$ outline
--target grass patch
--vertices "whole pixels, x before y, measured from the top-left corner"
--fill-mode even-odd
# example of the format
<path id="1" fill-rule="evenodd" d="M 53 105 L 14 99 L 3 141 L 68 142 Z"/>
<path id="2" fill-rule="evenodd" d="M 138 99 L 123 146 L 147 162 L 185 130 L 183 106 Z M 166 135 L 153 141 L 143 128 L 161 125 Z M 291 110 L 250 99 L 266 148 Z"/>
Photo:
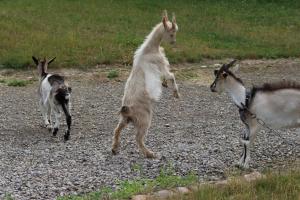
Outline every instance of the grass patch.
<path id="1" fill-rule="evenodd" d="M 5 200 L 14 200 L 14 199 L 11 194 L 5 194 L 4 199 Z"/>
<path id="2" fill-rule="evenodd" d="M 32 83 L 32 81 L 30 80 L 14 79 L 0 79 L 0 83 L 3 83 L 7 85 L 7 86 L 18 87 L 23 87 L 27 85 Z"/>
<path id="3" fill-rule="evenodd" d="M 203 1 L 189 0 L 180 0 L 176 1 L 168 0 L 163 1 L 155 0 L 151 1 L 143 0 L 120 1 L 90 0 L 57 0 L 47 1 L 33 0 L 29 1 L 19 0 L 0 0 L 0 24 L 1 28 L 0 35 L 1 44 L 0 53 L 0 66 L 7 68 L 24 68 L 32 64 L 31 58 L 32 54 L 39 57 L 50 57 L 57 56 L 57 61 L 51 65 L 57 67 L 77 67 L 119 63 L 127 64 L 132 62 L 134 52 L 154 25 L 160 21 L 162 10 L 166 9 L 176 13 L 179 30 L 177 37 L 177 45 L 173 50 L 166 44 L 167 55 L 172 63 L 187 62 L 197 62 L 203 58 L 222 58 L 226 57 L 247 58 L 273 58 L 295 56 L 300 56 L 300 1 L 296 0 L 283 1 L 257 0 L 242 1 L 238 0 Z"/>
<path id="4" fill-rule="evenodd" d="M 192 173 L 185 177 L 176 176 L 174 170 L 168 168 L 161 171 L 158 177 L 154 179 L 138 178 L 134 180 L 127 180 L 119 182 L 116 190 L 114 191 L 107 187 L 103 188 L 99 191 L 86 194 L 82 196 L 71 196 L 59 197 L 58 200 L 89 200 L 110 199 L 128 199 L 136 194 L 147 193 L 157 190 L 162 189 L 172 188 L 178 186 L 184 186 L 191 185 L 197 182 L 198 179 L 197 176 Z M 134 170 L 141 170 L 140 166 L 134 166 Z"/>
<path id="5" fill-rule="evenodd" d="M 171 198 L 177 200 L 214 200 L 218 199 L 227 200 L 253 200 L 257 199 L 262 200 L 299 200 L 300 194 L 300 169 L 299 170 L 281 173 L 267 173 L 266 178 L 254 181 L 250 183 L 243 180 L 238 179 L 234 179 L 228 183 L 230 184 L 224 186 L 206 185 L 200 187 L 199 191 L 195 192 L 183 197 L 183 196 Z"/>
<path id="6" fill-rule="evenodd" d="M 107 74 L 107 78 L 111 79 L 119 77 L 119 71 L 117 69 L 114 69 L 110 70 Z"/>

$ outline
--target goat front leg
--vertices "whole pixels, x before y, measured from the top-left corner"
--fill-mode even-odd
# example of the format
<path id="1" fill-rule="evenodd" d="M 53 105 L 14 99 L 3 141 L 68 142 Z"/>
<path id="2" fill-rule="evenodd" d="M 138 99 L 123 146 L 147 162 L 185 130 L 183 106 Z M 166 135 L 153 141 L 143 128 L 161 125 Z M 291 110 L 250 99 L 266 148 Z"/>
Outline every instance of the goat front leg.
<path id="1" fill-rule="evenodd" d="M 249 168 L 250 154 L 250 147 L 252 144 L 256 136 L 257 130 L 258 132 L 258 127 L 256 123 L 250 123 L 250 126 L 246 125 L 246 129 L 242 139 L 241 142 L 243 146 L 243 152 L 238 164 L 241 167 L 246 169 Z"/>
<path id="2" fill-rule="evenodd" d="M 180 96 L 178 90 L 178 86 L 176 82 L 176 80 L 174 74 L 170 72 L 166 69 L 164 71 L 164 78 L 168 80 L 171 80 L 172 85 L 173 89 L 173 95 L 175 98 L 179 98 Z"/>

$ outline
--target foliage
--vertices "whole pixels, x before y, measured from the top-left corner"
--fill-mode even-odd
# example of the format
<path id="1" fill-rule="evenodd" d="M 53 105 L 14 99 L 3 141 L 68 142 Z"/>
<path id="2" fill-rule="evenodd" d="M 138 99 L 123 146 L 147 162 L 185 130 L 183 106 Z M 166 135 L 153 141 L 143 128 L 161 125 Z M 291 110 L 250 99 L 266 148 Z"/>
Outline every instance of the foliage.
<path id="1" fill-rule="evenodd" d="M 23 87 L 33 82 L 30 80 L 14 79 L 0 79 L 0 83 L 3 83 L 7 85 L 8 86 L 19 87 Z"/>
<path id="2" fill-rule="evenodd" d="M 111 79 L 115 78 L 119 76 L 119 71 L 115 69 L 111 69 L 113 70 L 109 70 L 107 74 L 107 78 Z"/>
<path id="3" fill-rule="evenodd" d="M 100 191 L 96 192 L 89 193 L 82 196 L 67 196 L 58 198 L 58 200 L 87 200 L 110 199 L 127 199 L 131 197 L 136 194 L 152 192 L 154 190 L 172 188 L 176 186 L 185 186 L 193 184 L 197 182 L 197 177 L 192 173 L 184 177 L 177 176 L 172 168 L 168 167 L 161 170 L 159 176 L 154 179 L 149 179 L 140 177 L 133 180 L 129 180 L 119 181 L 119 182 L 115 191 L 111 190 L 112 189 L 106 187 L 101 189 Z M 133 170 L 142 170 L 140 166 L 135 165 Z"/>
<path id="4" fill-rule="evenodd" d="M 165 45 L 167 55 L 172 63 L 187 62 L 197 62 L 205 57 L 212 58 L 234 57 L 239 58 L 273 58 L 295 56 L 300 56 L 300 1 L 296 0 L 283 1 L 271 0 L 223 0 L 217 1 L 201 0 L 180 0 L 176 1 L 168 0 L 163 1 L 155 0 L 150 1 L 144 0 L 117 1 L 89 0 L 85 1 L 81 0 L 57 0 L 45 1 L 33 0 L 29 1 L 17 0 L 1 0 L 0 5 L 0 24 L 1 28 L 0 35 L 1 44 L 0 53 L 0 66 L 8 68 L 22 68 L 33 64 L 31 60 L 32 55 L 40 57 L 57 57 L 57 61 L 51 65 L 58 67 L 86 67 L 98 64 L 113 64 L 117 63 L 128 64 L 132 62 L 134 51 L 142 42 L 153 26 L 161 20 L 161 14 L 164 9 L 176 13 L 179 30 L 177 37 L 177 45 L 171 49 L 170 45 Z"/>

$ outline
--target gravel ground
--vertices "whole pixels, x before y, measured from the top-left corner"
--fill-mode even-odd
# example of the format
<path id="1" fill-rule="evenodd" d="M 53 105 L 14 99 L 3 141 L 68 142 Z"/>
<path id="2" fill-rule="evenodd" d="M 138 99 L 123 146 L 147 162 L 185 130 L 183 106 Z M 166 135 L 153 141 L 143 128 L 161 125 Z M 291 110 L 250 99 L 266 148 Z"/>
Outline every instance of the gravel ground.
<path id="1" fill-rule="evenodd" d="M 144 176 L 150 178 L 157 176 L 162 167 L 172 165 L 178 175 L 184 175 L 191 171 L 195 171 L 201 180 L 223 178 L 239 159 L 242 149 L 239 140 L 244 127 L 239 118 L 237 109 L 225 94 L 219 96 L 210 92 L 208 86 L 179 81 L 181 99 L 177 100 L 172 97 L 170 89 L 165 89 L 161 101 L 157 103 L 151 128 L 146 139 L 146 145 L 152 150 L 157 153 L 159 158 L 154 160 L 145 159 L 138 151 L 136 145 L 132 126 L 128 127 L 122 134 L 120 153 L 114 157 L 111 153 L 112 132 L 118 121 L 117 112 L 120 106 L 124 82 L 107 82 L 83 80 L 75 77 L 71 82 L 73 93 L 73 124 L 70 142 L 63 143 L 64 123 L 60 130 L 57 138 L 53 138 L 49 132 L 43 127 L 41 114 L 38 108 L 37 83 L 22 88 L 8 87 L 0 84 L 0 199 L 4 197 L 4 193 L 9 193 L 17 199 L 53 199 L 59 195 L 76 194 L 97 190 L 102 186 L 110 186 L 114 187 L 117 180 L 132 179 L 140 174 L 132 169 L 137 165 L 141 166 Z M 285 167 L 289 162 L 298 165 L 300 156 L 300 136 L 297 129 L 272 132 L 265 130 L 260 131 L 252 149 L 252 155 L 251 168 L 258 170 L 269 168 Z M 287 62 L 285 59 L 275 61 L 243 61 L 243 67 L 239 75 L 247 84 L 273 80 L 288 79 L 299 80 L 300 72 L 300 61 Z M 250 64 L 257 66 L 249 68 Z M 208 71 L 212 69 L 202 69 Z"/>

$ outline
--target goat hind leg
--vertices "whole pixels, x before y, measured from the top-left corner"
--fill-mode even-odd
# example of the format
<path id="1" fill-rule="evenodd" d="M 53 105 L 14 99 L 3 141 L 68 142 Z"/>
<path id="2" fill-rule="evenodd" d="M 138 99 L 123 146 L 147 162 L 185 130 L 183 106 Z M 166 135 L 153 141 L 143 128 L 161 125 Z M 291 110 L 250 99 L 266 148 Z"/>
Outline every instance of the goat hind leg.
<path id="1" fill-rule="evenodd" d="M 122 117 L 119 122 L 117 126 L 114 131 L 113 141 L 112 146 L 112 152 L 115 156 L 117 154 L 119 146 L 120 146 L 120 137 L 121 131 L 125 128 L 128 123 L 127 120 Z"/>
<path id="2" fill-rule="evenodd" d="M 59 110 L 54 110 L 55 118 L 55 122 L 52 132 L 53 136 L 56 136 L 59 128 L 61 116 L 61 114 Z"/>
<path id="3" fill-rule="evenodd" d="M 136 138 L 137 143 L 139 148 L 146 158 L 155 158 L 155 157 L 154 153 L 146 148 L 144 142 L 145 135 L 146 135 L 148 130 L 148 126 L 144 126 L 146 127 L 139 127 L 137 131 Z"/>
<path id="4" fill-rule="evenodd" d="M 49 120 L 51 118 L 47 118 L 49 117 L 48 114 L 50 109 L 48 103 L 46 103 L 46 106 L 44 103 L 42 99 L 41 99 L 39 103 L 40 105 L 40 109 L 42 113 L 44 123 L 46 128 L 50 130 L 51 130 L 51 124 Z"/>

